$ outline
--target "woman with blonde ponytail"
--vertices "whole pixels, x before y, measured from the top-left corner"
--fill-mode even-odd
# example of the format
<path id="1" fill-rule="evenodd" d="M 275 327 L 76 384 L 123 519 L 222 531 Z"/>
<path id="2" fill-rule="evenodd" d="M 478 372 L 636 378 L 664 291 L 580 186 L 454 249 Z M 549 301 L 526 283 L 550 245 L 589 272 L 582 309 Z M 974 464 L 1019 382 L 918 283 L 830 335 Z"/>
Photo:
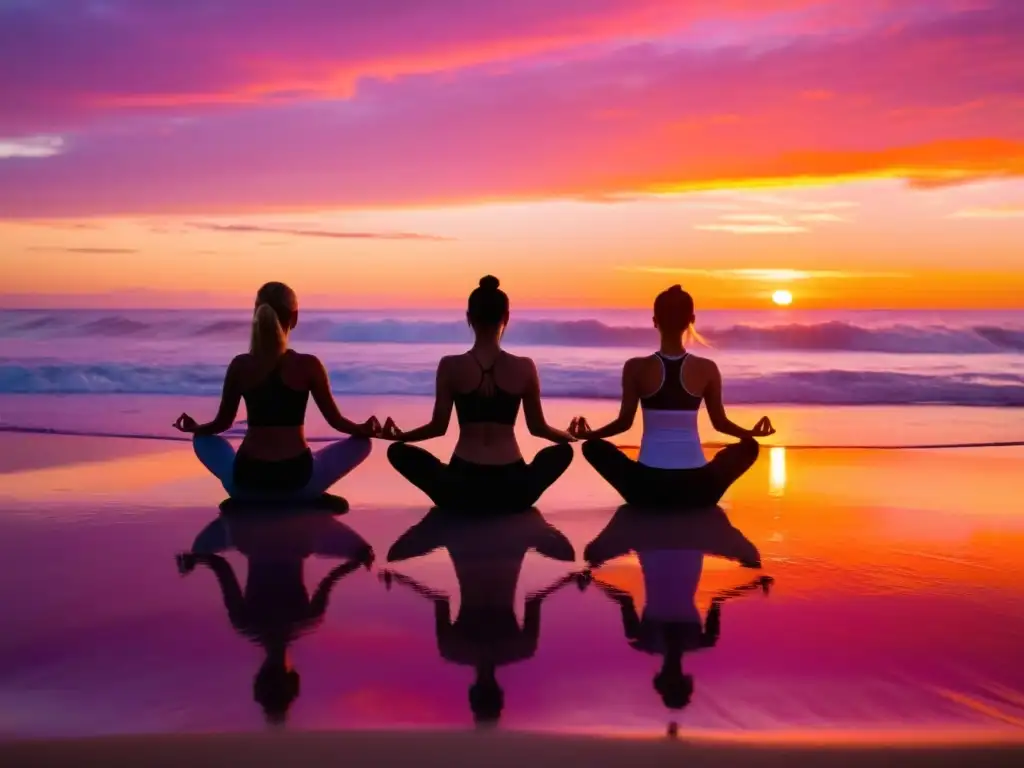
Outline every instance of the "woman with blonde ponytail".
<path id="1" fill-rule="evenodd" d="M 582 448 L 585 459 L 631 504 L 665 507 L 699 507 L 717 504 L 728 488 L 755 462 L 760 448 L 755 439 L 776 433 L 769 419 L 764 417 L 751 429 L 743 429 L 727 418 L 722 399 L 722 377 L 714 361 L 687 353 L 685 342 L 697 338 L 693 298 L 677 284 L 658 295 L 654 304 L 654 324 L 660 335 L 660 350 L 652 355 L 627 360 L 622 375 L 623 392 L 619 415 L 607 425 L 592 431 L 584 416 L 573 419 L 568 431 L 576 437 L 587 441 Z M 705 458 L 697 427 L 697 413 L 704 402 L 715 430 L 741 440 L 719 451 L 709 463 Z M 643 413 L 643 431 L 638 461 L 633 461 L 606 439 L 631 429 L 638 405 Z"/>
<path id="2" fill-rule="evenodd" d="M 314 499 L 325 494 L 331 486 L 366 459 L 370 452 L 370 438 L 380 434 L 380 425 L 374 416 L 359 425 L 342 416 L 333 398 L 326 368 L 316 356 L 296 353 L 288 348 L 288 335 L 298 322 L 298 303 L 294 291 L 282 282 L 270 282 L 261 287 L 256 296 L 249 352 L 235 357 L 226 372 L 221 403 L 215 419 L 201 425 L 184 412 L 173 425 L 180 431 L 193 434 L 195 452 L 202 463 L 219 479 L 230 496 L 257 499 L 271 497 Z M 330 427 L 352 437 L 330 444 L 313 455 L 304 436 L 305 413 L 310 393 Z M 237 452 L 220 434 L 233 426 L 241 400 L 246 404 L 247 432 Z"/>

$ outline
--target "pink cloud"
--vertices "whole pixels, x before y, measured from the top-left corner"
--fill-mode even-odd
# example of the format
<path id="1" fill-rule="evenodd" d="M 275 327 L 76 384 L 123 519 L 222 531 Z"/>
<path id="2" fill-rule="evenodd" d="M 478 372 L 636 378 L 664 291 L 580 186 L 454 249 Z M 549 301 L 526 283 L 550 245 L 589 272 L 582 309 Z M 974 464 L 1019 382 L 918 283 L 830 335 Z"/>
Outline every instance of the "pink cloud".
<path id="1" fill-rule="evenodd" d="M 360 80 L 429 74 L 556 53 L 583 46 L 610 44 L 693 29 L 702 45 L 741 23 L 756 25 L 768 21 L 770 29 L 794 32 L 898 22 L 959 11 L 997 0 L 717 0 L 518 0 L 514 3 L 468 3 L 463 0 L 348 0 L 344 4 L 302 0 L 286 3 L 263 0 L 224 0 L 215 4 L 199 0 L 109 0 L 101 4 L 38 0 L 0 7 L 0 92 L 4 93 L 5 107 L 0 128 L 25 133 L 39 126 L 65 126 L 106 113 L 150 108 L 191 109 L 221 105 L 352 97 Z"/>
<path id="2" fill-rule="evenodd" d="M 63 155 L 0 161 L 0 215 L 34 217 L 134 213 L 259 211 L 338 206 L 393 205 L 557 195 L 609 195 L 663 188 L 691 188 L 802 177 L 899 176 L 926 187 L 1024 171 L 1024 124 L 1020 119 L 1024 56 L 1024 7 L 1004 0 L 976 12 L 916 16 L 896 26 L 869 26 L 845 37 L 811 33 L 768 46 L 732 44 L 702 47 L 662 40 L 496 68 L 487 66 L 386 80 L 366 80 L 349 100 L 235 105 L 181 119 L 165 115 L 112 119 L 68 137 Z M 589 8 L 578 24 L 591 29 L 598 6 L 621 21 L 626 5 L 610 1 L 595 4 L 558 0 L 552 7 L 563 12 Z M 531 1 L 521 6 L 519 24 L 556 30 L 570 22 L 557 16 L 544 28 Z M 650 14 L 677 4 L 642 1 L 627 7 Z M 146 76 L 138 73 L 139 93 L 161 93 Z M 789 2 L 771 7 L 806 8 L 808 3 Z M 738 1 L 728 7 L 737 12 L 753 6 Z M 888 2 L 870 3 L 883 16 Z M 318 36 L 307 47 L 316 52 Z"/>

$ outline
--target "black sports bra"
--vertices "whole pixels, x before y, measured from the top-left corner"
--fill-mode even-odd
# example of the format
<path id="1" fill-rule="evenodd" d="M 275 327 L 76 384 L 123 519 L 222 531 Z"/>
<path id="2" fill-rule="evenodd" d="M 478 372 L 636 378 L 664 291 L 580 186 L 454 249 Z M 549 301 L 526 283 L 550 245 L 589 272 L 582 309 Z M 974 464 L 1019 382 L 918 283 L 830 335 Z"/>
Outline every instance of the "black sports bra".
<path id="1" fill-rule="evenodd" d="M 296 390 L 286 385 L 281 376 L 281 367 L 284 357 L 282 356 L 267 377 L 257 385 L 243 394 L 246 407 L 248 425 L 259 427 L 297 427 L 303 425 L 310 390 Z"/>
<path id="2" fill-rule="evenodd" d="M 470 355 L 481 369 L 481 381 L 476 389 L 465 393 L 455 393 L 453 399 L 460 425 L 472 423 L 494 423 L 512 426 L 516 422 L 522 397 L 508 392 L 500 388 L 494 380 L 493 372 L 499 355 L 489 368 L 485 368 L 472 353 Z M 483 384 L 489 376 L 494 386 L 493 393 L 488 395 L 482 391 Z"/>
<path id="3" fill-rule="evenodd" d="M 669 357 L 658 352 L 654 355 L 661 361 L 663 369 L 663 379 L 661 387 L 653 394 L 641 399 L 641 408 L 652 410 L 681 411 L 698 411 L 703 398 L 695 395 L 685 389 L 682 380 L 682 369 L 689 353 L 684 353 L 680 358 Z"/>

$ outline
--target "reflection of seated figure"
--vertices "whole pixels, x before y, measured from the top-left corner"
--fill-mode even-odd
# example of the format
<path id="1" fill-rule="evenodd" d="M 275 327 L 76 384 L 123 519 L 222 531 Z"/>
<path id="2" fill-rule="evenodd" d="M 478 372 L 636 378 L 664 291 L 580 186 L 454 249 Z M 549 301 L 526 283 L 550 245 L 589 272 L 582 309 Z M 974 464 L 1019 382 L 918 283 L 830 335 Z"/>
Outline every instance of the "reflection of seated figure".
<path id="1" fill-rule="evenodd" d="M 597 568 L 612 559 L 635 551 L 641 568 L 645 595 L 643 614 L 638 615 L 633 598 L 629 593 L 594 575 L 594 583 L 620 607 L 626 640 L 637 651 L 663 656 L 663 663 L 653 682 L 665 705 L 671 709 L 681 709 L 690 703 L 693 691 L 693 678 L 682 671 L 683 654 L 715 646 L 721 627 L 721 606 L 725 600 L 760 589 L 767 593 L 772 580 L 764 576 L 740 587 L 721 591 L 713 597 L 707 616 L 703 621 L 695 602 L 705 555 L 715 555 L 738 561 L 748 567 L 760 567 L 760 558 L 755 546 L 730 524 L 721 508 L 711 508 L 686 517 L 672 516 L 625 506 L 620 509 L 606 527 L 586 549 L 584 557 L 592 567 Z"/>
<path id="2" fill-rule="evenodd" d="M 499 719 L 504 705 L 504 694 L 495 676 L 498 667 L 529 659 L 535 654 L 539 637 L 541 604 L 545 598 L 577 579 L 577 574 L 568 574 L 546 589 L 527 596 L 522 627 L 518 622 L 515 611 L 515 594 L 524 557 L 531 548 L 550 559 L 571 562 L 576 558 L 571 543 L 535 510 L 507 517 L 469 517 L 449 514 L 435 509 L 403 535 L 390 550 L 388 560 L 392 562 L 421 556 L 442 547 L 448 550 L 457 576 L 460 592 L 460 607 L 456 619 L 452 620 L 448 596 L 399 573 L 387 571 L 382 575 L 386 585 L 401 584 L 435 602 L 435 630 L 440 654 L 444 660 L 476 668 L 476 678 L 469 691 L 470 705 L 477 723 L 493 723 Z"/>
<path id="3" fill-rule="evenodd" d="M 220 586 L 230 621 L 235 630 L 265 649 L 266 657 L 254 680 L 254 695 L 270 722 L 282 722 L 299 692 L 299 676 L 288 659 L 288 647 L 298 637 L 312 631 L 322 622 L 331 590 L 343 577 L 362 566 L 369 568 L 374 558 L 370 545 L 349 527 L 332 518 L 317 514 L 269 518 L 219 518 L 205 528 L 197 537 L 191 550 L 178 556 L 179 569 L 184 576 L 191 573 L 197 565 L 204 565 L 213 572 Z M 304 561 L 311 555 L 345 559 L 343 563 L 329 572 L 310 598 L 304 580 Z M 248 559 L 248 573 L 243 591 L 229 562 L 218 553 L 232 548 L 236 549 Z"/>

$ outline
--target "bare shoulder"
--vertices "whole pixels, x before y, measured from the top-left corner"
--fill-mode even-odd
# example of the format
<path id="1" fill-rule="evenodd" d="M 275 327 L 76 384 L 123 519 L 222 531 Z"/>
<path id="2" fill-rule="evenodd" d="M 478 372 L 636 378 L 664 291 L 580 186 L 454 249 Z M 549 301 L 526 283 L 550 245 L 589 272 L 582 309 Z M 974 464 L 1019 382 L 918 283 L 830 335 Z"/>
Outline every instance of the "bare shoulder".
<path id="1" fill-rule="evenodd" d="M 653 355 L 646 355 L 627 359 L 623 367 L 623 375 L 629 377 L 641 376 L 646 371 L 655 364 L 657 358 Z"/>
<path id="2" fill-rule="evenodd" d="M 440 372 L 446 372 L 451 370 L 453 366 L 458 365 L 459 360 L 465 355 L 446 355 L 441 357 L 438 363 L 437 370 Z"/>
<path id="3" fill-rule="evenodd" d="M 718 372 L 718 367 L 714 360 L 692 354 L 689 354 L 686 359 L 686 365 L 691 366 L 700 371 L 712 374 Z"/>
<path id="4" fill-rule="evenodd" d="M 255 358 L 249 353 L 242 353 L 235 356 L 229 364 L 229 371 L 242 372 L 253 369 L 255 362 Z"/>
<path id="5" fill-rule="evenodd" d="M 292 354 L 296 365 L 300 367 L 305 371 L 310 372 L 316 372 L 325 368 L 322 362 L 316 355 L 293 352 Z"/>
<path id="6" fill-rule="evenodd" d="M 508 352 L 503 352 L 504 359 L 516 365 L 524 367 L 536 367 L 534 360 L 530 357 L 518 355 Z"/>

